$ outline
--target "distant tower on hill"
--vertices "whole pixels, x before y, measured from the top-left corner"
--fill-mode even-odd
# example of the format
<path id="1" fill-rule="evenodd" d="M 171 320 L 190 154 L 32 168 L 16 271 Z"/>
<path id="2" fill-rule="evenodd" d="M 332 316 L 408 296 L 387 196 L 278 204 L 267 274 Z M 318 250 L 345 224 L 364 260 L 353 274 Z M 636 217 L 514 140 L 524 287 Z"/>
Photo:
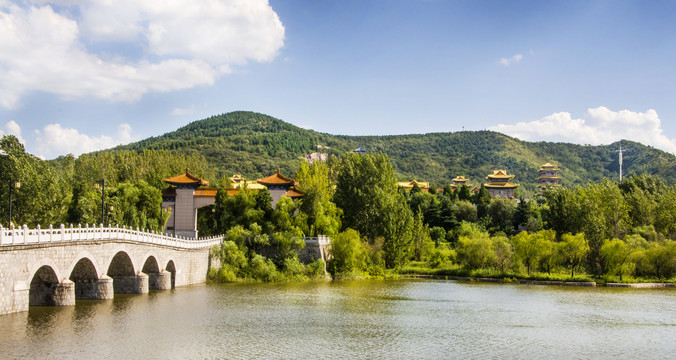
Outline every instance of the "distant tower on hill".
<path id="1" fill-rule="evenodd" d="M 548 163 L 542 165 L 539 171 L 538 184 L 538 195 L 542 195 L 545 189 L 549 186 L 559 186 L 560 184 L 559 182 L 560 178 L 558 175 L 559 168 L 555 165 Z"/>

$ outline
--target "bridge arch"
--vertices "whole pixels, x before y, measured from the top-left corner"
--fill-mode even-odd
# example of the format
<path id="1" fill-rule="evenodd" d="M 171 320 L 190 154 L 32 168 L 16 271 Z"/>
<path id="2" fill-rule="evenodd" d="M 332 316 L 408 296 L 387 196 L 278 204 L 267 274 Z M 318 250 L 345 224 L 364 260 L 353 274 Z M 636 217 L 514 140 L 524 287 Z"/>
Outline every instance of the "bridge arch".
<path id="1" fill-rule="evenodd" d="M 116 252 L 110 261 L 107 271 L 107 275 L 113 279 L 113 289 L 114 293 L 147 293 L 149 289 L 148 282 L 148 276 L 140 272 L 137 274 L 131 257 L 124 249 Z"/>
<path id="2" fill-rule="evenodd" d="M 88 259 L 93 267 L 95 273 L 97 278 L 105 272 L 101 272 L 101 268 L 97 261 L 96 257 L 88 251 L 80 251 L 77 255 L 67 270 L 66 274 L 72 274 L 76 266 L 78 266 L 79 262 L 84 258 Z"/>
<path id="3" fill-rule="evenodd" d="M 44 266 L 50 267 L 54 273 L 57 279 L 63 279 L 62 275 L 55 261 L 50 258 L 42 258 L 33 264 L 29 273 L 29 276 L 26 282 L 30 284 L 38 270 Z"/>
<path id="4" fill-rule="evenodd" d="M 29 284 L 29 306 L 43 306 L 66 305 L 75 305 L 75 299 L 72 282 L 66 279 L 60 282 L 59 277 L 58 268 L 54 266 L 52 261 L 45 261 L 52 264 L 40 265 L 32 274 Z"/>
<path id="5" fill-rule="evenodd" d="M 113 298 L 112 278 L 106 277 L 100 278 L 94 262 L 89 257 L 81 257 L 73 266 L 69 278 L 74 284 L 75 299 L 78 300 L 105 299 L 109 299 Z"/>
<path id="6" fill-rule="evenodd" d="M 171 275 L 171 288 L 174 288 L 176 285 L 176 274 L 177 270 L 175 264 L 175 262 L 171 259 L 169 259 L 165 268 L 165 270 L 168 271 Z"/>
<path id="7" fill-rule="evenodd" d="M 153 255 L 150 253 L 144 256 L 142 264 L 142 272 L 148 274 L 153 273 L 157 273 L 161 272 L 162 269 L 160 268 L 158 258 Z"/>
<path id="8" fill-rule="evenodd" d="M 129 254 L 125 250 L 121 250 L 116 252 L 114 256 L 110 259 L 106 273 L 106 274 L 114 279 L 117 277 L 126 276 L 132 276 L 136 275 L 133 262 Z"/>
<path id="9" fill-rule="evenodd" d="M 148 275 L 149 287 L 150 290 L 162 290 L 171 289 L 172 286 L 171 281 L 171 274 L 163 269 L 160 268 L 160 265 L 157 259 L 154 255 L 147 255 L 144 261 L 142 271 L 144 274 Z"/>

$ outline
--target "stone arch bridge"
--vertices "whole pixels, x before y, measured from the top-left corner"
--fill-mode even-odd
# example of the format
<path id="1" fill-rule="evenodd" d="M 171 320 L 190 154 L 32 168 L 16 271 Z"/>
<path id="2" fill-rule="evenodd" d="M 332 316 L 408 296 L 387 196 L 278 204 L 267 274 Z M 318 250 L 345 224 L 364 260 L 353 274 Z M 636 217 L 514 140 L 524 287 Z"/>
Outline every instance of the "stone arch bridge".
<path id="1" fill-rule="evenodd" d="M 212 246 L 220 244 L 222 237 L 195 240 L 174 237 L 118 227 L 63 227 L 58 228 L 38 229 L 19 228 L 10 230 L 0 227 L 0 315 L 14 312 L 27 311 L 30 305 L 74 305 L 76 299 L 112 299 L 116 293 L 146 293 L 150 290 L 169 289 L 173 287 L 205 282 L 210 260 L 209 251 Z"/>

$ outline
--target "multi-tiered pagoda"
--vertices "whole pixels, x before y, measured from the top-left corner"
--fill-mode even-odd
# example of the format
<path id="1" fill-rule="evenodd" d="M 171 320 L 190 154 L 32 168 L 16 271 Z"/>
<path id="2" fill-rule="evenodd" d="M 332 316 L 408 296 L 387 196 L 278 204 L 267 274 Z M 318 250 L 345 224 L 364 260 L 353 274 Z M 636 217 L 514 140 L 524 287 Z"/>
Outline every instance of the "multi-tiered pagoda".
<path id="1" fill-rule="evenodd" d="M 490 180 L 488 184 L 485 184 L 485 188 L 488 189 L 492 197 L 501 197 L 510 199 L 514 198 L 514 190 L 520 185 L 511 183 L 510 184 L 509 180 L 513 179 L 514 175 L 507 174 L 507 170 L 493 170 L 493 173 L 487 176 L 486 175 L 486 180 Z"/>
<path id="2" fill-rule="evenodd" d="M 559 168 L 555 165 L 548 163 L 542 165 L 539 171 L 538 184 L 538 194 L 541 195 L 548 186 L 559 186 L 560 184 L 559 182 L 560 178 L 558 175 Z"/>

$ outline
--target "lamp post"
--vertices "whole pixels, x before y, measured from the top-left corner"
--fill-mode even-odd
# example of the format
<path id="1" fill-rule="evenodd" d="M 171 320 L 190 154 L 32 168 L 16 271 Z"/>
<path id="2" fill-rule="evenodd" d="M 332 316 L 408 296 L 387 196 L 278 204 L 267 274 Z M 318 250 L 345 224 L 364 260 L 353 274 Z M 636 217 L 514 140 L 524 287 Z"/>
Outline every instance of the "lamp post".
<path id="1" fill-rule="evenodd" d="M 100 181 L 102 191 L 101 200 L 101 224 L 104 224 L 105 220 L 105 178 Z M 99 182 L 98 182 L 94 184 L 94 186 L 97 190 L 99 187 Z"/>
<path id="2" fill-rule="evenodd" d="M 16 189 L 20 188 L 21 185 L 19 181 L 14 180 L 10 178 L 9 183 L 9 226 L 11 230 L 13 228 L 12 219 L 12 190 L 16 188 Z"/>

